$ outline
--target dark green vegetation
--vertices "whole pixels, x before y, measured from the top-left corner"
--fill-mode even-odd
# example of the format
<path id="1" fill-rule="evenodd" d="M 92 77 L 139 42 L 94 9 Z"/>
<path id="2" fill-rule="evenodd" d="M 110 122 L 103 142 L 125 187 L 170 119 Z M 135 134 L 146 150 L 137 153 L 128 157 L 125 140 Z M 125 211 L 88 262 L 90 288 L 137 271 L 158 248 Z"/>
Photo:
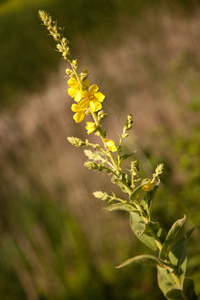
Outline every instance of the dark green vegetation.
<path id="1" fill-rule="evenodd" d="M 116 124 L 115 114 L 123 127 L 122 114 L 134 113 L 135 121 L 135 129 L 144 155 L 153 166 L 161 162 L 165 162 L 165 172 L 162 178 L 163 184 L 157 196 L 155 206 L 155 218 L 168 229 L 175 220 L 187 214 L 186 229 L 197 226 L 188 244 L 188 274 L 194 278 L 198 293 L 200 293 L 200 254 L 199 237 L 200 219 L 199 215 L 200 197 L 200 131 L 199 127 L 200 93 L 200 65 L 198 31 L 199 10 L 198 1 L 166 1 L 150 1 L 114 0 L 32 1 L 0 1 L 0 37 L 1 41 L 0 54 L 1 63 L 0 74 L 0 103 L 1 107 L 0 134 L 1 145 L 0 154 L 0 203 L 1 207 L 0 220 L 1 245 L 0 252 L 0 298 L 7 300 L 26 299 L 30 300 L 91 299 L 103 300 L 140 299 L 163 299 L 156 282 L 156 269 L 139 266 L 131 266 L 117 271 L 114 267 L 130 257 L 146 253 L 146 249 L 134 237 L 130 230 L 126 214 L 107 213 L 101 210 L 102 204 L 92 197 L 92 192 L 99 189 L 109 191 L 114 188 L 108 184 L 109 178 L 97 175 L 83 169 L 83 158 L 80 149 L 74 150 L 66 141 L 66 135 L 81 136 L 80 127 L 71 120 L 70 107 L 63 106 L 61 114 L 57 107 L 63 96 L 58 97 L 55 109 L 43 98 L 39 99 L 40 105 L 29 110 L 24 109 L 24 105 L 29 106 L 29 99 L 24 100 L 23 93 L 41 91 L 49 82 L 49 75 L 57 70 L 60 63 L 60 55 L 54 51 L 55 45 L 51 38 L 47 36 L 46 28 L 42 27 L 37 15 L 38 9 L 46 9 L 65 29 L 67 36 L 74 43 L 73 51 L 79 60 L 84 59 L 91 62 L 88 68 L 92 74 L 96 67 L 96 82 L 107 97 L 105 108 L 110 114 L 108 126 L 119 133 L 120 129 Z M 160 107 L 158 127 L 151 127 L 147 121 L 146 113 L 155 107 Z M 174 112 L 169 122 L 165 104 L 171 102 Z M 172 11 L 173 18 L 172 26 L 167 26 Z M 128 146 L 135 150 L 134 137 Z M 117 65 L 119 69 L 110 69 L 109 63 Z M 85 40 L 86 44 L 79 45 L 78 40 Z M 176 49 L 181 33 L 180 48 Z M 189 27 L 191 40 L 185 30 Z M 138 102 L 145 106 L 141 109 L 137 106 Z M 197 21 L 196 27 L 189 26 Z M 135 43 L 128 43 L 132 37 Z M 180 28 L 176 35 L 171 34 Z M 127 42 L 125 35 L 129 31 Z M 57 86 L 60 77 L 55 80 Z M 145 100 L 144 90 L 148 96 Z M 1 9 L 7 3 L 7 8 Z M 168 40 L 167 36 L 175 38 Z M 114 94 L 108 94 L 111 89 Z"/>

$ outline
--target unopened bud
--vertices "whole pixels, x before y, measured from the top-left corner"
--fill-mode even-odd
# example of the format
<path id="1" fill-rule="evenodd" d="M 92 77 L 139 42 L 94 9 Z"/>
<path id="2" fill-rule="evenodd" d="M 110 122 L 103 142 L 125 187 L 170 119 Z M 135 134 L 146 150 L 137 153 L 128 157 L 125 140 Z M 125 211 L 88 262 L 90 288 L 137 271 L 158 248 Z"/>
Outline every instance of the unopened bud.
<path id="1" fill-rule="evenodd" d="M 84 146 L 82 147 L 86 146 L 86 142 L 85 142 L 80 139 L 76 137 L 68 137 L 67 140 L 73 145 L 77 147 Z"/>
<path id="2" fill-rule="evenodd" d="M 133 122 L 133 117 L 130 113 L 127 117 L 125 125 L 126 126 L 126 130 L 130 130 L 132 128 Z"/>
<path id="3" fill-rule="evenodd" d="M 73 60 L 72 63 L 75 67 L 76 66 L 78 65 L 77 60 Z"/>
<path id="4" fill-rule="evenodd" d="M 73 72 L 71 69 L 67 68 L 66 71 L 65 71 L 68 76 L 70 76 Z"/>
<path id="5" fill-rule="evenodd" d="M 97 191 L 92 194 L 98 199 L 100 199 L 104 201 L 108 199 L 109 197 L 107 193 L 105 192 L 99 191 Z"/>
<path id="6" fill-rule="evenodd" d="M 98 117 L 98 121 L 100 121 L 105 118 L 106 118 L 107 114 L 102 110 L 100 110 L 97 115 Z"/>
<path id="7" fill-rule="evenodd" d="M 155 172 L 155 177 L 159 177 L 163 172 L 164 168 L 164 165 L 162 164 L 160 164 L 156 167 Z"/>

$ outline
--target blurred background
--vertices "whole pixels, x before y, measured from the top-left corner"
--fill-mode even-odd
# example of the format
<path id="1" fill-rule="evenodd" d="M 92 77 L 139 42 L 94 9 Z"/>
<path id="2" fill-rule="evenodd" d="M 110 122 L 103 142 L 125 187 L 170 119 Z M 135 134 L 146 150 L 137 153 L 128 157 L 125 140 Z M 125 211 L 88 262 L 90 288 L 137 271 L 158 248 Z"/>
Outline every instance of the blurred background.
<path id="1" fill-rule="evenodd" d="M 198 0 L 145 1 L 133 0 L 0 0 L 0 11 L 0 181 L 0 298 L 6 300 L 78 300 L 165 299 L 157 287 L 156 270 L 149 267 L 131 265 L 122 269 L 114 269 L 121 262 L 136 255 L 150 253 L 134 236 L 130 228 L 127 214 L 102 210 L 105 204 L 93 198 L 92 192 L 98 190 L 119 192 L 107 176 L 89 171 L 82 166 L 85 160 L 82 150 L 71 146 L 66 139 L 68 135 L 87 139 L 84 122 L 77 125 L 72 118 L 71 106 L 72 100 L 67 94 L 66 64 L 55 50 L 55 44 L 38 18 L 38 9 L 46 9 L 64 30 L 72 43 L 73 58 L 78 58 L 80 67 L 89 69 L 91 84 L 96 83 L 105 95 L 104 110 L 110 114 L 103 122 L 103 126 L 108 129 L 108 136 L 117 142 L 127 114 L 132 113 L 134 117 L 134 125 L 124 149 L 131 151 L 137 150 L 137 155 L 147 175 L 151 176 L 156 164 L 165 163 L 165 171 L 154 206 L 154 217 L 168 229 L 175 220 L 187 214 L 186 229 L 196 226 L 188 247 L 188 276 L 194 277 L 196 292 L 200 293 L 200 214 L 200 50 L 200 4 Z"/>

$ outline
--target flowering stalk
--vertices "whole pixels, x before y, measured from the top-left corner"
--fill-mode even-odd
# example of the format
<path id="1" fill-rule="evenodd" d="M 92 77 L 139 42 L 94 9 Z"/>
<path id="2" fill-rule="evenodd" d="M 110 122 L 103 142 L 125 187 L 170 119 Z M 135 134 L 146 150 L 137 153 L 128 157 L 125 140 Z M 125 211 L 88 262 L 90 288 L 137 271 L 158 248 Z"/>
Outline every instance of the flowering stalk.
<path id="1" fill-rule="evenodd" d="M 98 191 L 93 193 L 95 197 L 109 203 L 106 209 L 110 211 L 121 210 L 128 212 L 130 216 L 130 225 L 136 237 L 148 247 L 154 251 L 158 255 L 140 255 L 127 260 L 118 266 L 118 268 L 134 263 L 149 264 L 157 267 L 158 275 L 158 284 L 167 299 L 197 299 L 194 289 L 194 284 L 192 279 L 185 276 L 187 260 L 186 253 L 186 244 L 193 230 L 181 234 L 186 217 L 176 221 L 167 233 L 161 225 L 151 217 L 153 203 L 160 181 L 160 176 L 163 172 L 163 164 L 157 166 L 151 178 L 142 178 L 140 174 L 139 162 L 135 158 L 134 153 L 122 154 L 122 145 L 133 125 L 133 118 L 131 114 L 128 115 L 121 135 L 119 135 L 119 142 L 117 147 L 112 139 L 106 138 L 106 130 L 102 128 L 101 121 L 107 116 L 102 108 L 102 103 L 106 97 L 99 90 L 96 84 L 90 85 L 88 78 L 88 72 L 85 68 L 79 73 L 77 60 L 74 60 L 70 52 L 70 43 L 62 34 L 62 29 L 58 27 L 49 14 L 43 11 L 39 11 L 39 16 L 56 42 L 56 48 L 62 54 L 62 58 L 69 63 L 70 67 L 66 69 L 66 73 L 69 77 L 68 82 L 68 95 L 74 99 L 71 109 L 74 113 L 73 118 L 76 123 L 80 123 L 86 118 L 90 118 L 90 121 L 86 122 L 86 129 L 88 134 L 96 134 L 100 139 L 100 144 L 93 144 L 86 139 L 85 141 L 75 137 L 68 137 L 68 140 L 73 146 L 85 148 L 84 152 L 88 159 L 84 165 L 89 169 L 104 171 L 109 174 L 112 174 L 112 183 L 117 184 L 126 195 L 125 199 L 121 199 L 114 194 L 109 195 L 105 192 Z M 128 159 L 132 159 L 130 163 L 130 169 L 124 173 L 122 168 L 123 164 Z"/>

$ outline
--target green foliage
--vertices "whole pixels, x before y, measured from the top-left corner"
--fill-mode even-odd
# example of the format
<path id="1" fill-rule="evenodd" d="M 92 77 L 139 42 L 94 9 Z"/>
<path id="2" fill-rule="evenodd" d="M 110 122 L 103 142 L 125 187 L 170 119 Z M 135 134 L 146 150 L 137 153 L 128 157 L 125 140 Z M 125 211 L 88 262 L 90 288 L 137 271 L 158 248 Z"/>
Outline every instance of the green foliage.
<path id="1" fill-rule="evenodd" d="M 157 266 L 158 270 L 158 282 L 161 289 L 165 295 L 167 299 L 180 299 L 188 299 L 197 300 L 198 298 L 194 291 L 194 283 L 192 279 L 190 278 L 185 277 L 182 287 L 178 288 L 173 288 L 176 283 L 171 273 L 167 270 L 161 267 Z"/>
<path id="2" fill-rule="evenodd" d="M 175 281 L 172 275 L 169 270 L 166 269 L 159 266 L 157 266 L 158 274 L 158 284 L 160 288 L 163 292 L 164 294 L 171 288 L 175 285 Z"/>
<path id="3" fill-rule="evenodd" d="M 157 265 L 162 267 L 163 265 L 161 261 L 156 257 L 152 255 L 141 255 L 134 257 L 127 260 L 119 265 L 117 268 L 120 268 L 126 266 L 130 264 L 140 264 L 157 266 Z"/>
<path id="4" fill-rule="evenodd" d="M 186 216 L 183 217 L 185 218 L 176 221 L 172 226 L 168 233 L 164 242 L 162 246 L 162 248 L 160 252 L 160 258 L 164 260 L 168 258 L 168 254 L 170 249 L 171 249 L 172 245 L 175 241 L 177 235 L 182 228 L 185 222 L 186 218 Z"/>
<path id="5" fill-rule="evenodd" d="M 158 187 L 158 185 L 155 185 L 152 191 L 148 191 L 145 195 L 144 199 L 142 199 L 141 204 L 141 205 L 148 215 L 149 214 L 151 213 L 151 209 L 153 204 L 153 201 L 157 191 Z"/>
<path id="6" fill-rule="evenodd" d="M 141 217 L 136 213 L 131 213 L 130 216 L 130 224 L 133 231 L 138 238 L 139 239 L 146 245 L 150 248 L 155 251 L 158 249 L 156 244 L 155 241 L 154 237 L 151 236 L 147 233 L 145 233 L 145 224 Z"/>

